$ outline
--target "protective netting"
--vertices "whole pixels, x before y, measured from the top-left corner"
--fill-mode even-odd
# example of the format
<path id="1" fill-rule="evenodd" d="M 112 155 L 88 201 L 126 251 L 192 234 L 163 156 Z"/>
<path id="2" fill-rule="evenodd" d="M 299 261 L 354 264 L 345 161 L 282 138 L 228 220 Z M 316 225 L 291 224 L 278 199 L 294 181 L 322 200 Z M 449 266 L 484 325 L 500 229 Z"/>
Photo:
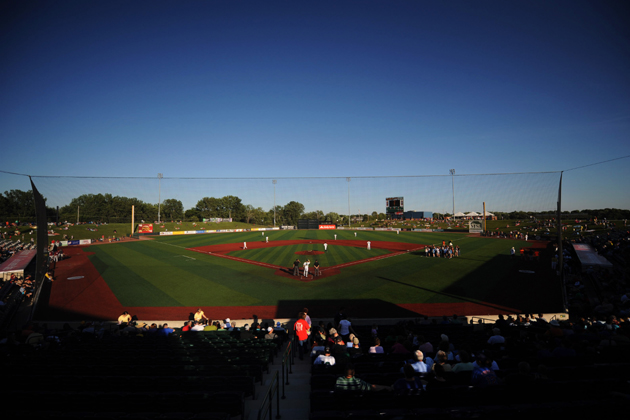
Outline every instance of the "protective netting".
<path id="1" fill-rule="evenodd" d="M 321 217 L 329 214 L 342 216 L 364 214 L 385 214 L 387 197 L 404 197 L 404 210 L 440 214 L 482 212 L 484 201 L 488 212 L 555 212 L 558 198 L 559 172 L 538 172 L 540 173 L 430 175 L 426 176 L 352 177 L 232 178 L 133 177 L 74 177 L 32 176 L 33 182 L 46 200 L 48 209 L 60 208 L 61 218 L 78 217 L 83 221 L 102 218 L 107 213 L 110 222 L 125 222 L 131 219 L 131 204 L 136 204 L 136 217 L 157 220 L 158 206 L 162 220 L 181 219 L 195 215 L 199 217 L 230 217 L 241 220 L 247 220 L 247 208 L 250 215 L 259 212 L 273 214 L 274 203 L 278 211 L 292 202 L 302 204 L 304 213 L 314 212 Z M 226 197 L 238 197 L 242 206 L 237 210 L 220 200 Z M 12 184 L 18 175 L 2 173 L 0 178 L 12 177 Z M 48 218 L 52 220 L 53 212 L 49 209 Z M 24 189 L 30 189 L 27 178 Z M 249 221 L 268 222 L 262 219 Z"/>

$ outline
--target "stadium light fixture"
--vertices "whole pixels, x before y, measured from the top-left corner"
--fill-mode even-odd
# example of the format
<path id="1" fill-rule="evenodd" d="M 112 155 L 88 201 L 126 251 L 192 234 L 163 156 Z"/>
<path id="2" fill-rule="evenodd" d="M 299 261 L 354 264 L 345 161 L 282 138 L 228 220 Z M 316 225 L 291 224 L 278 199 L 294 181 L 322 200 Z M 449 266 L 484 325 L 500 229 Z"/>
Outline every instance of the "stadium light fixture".
<path id="1" fill-rule="evenodd" d="M 160 222 L 160 218 L 161 200 L 161 179 L 163 178 L 163 174 L 162 173 L 158 173 L 159 190 L 158 209 L 158 225 Z"/>
<path id="2" fill-rule="evenodd" d="M 455 207 L 454 188 L 454 181 L 455 169 L 450 169 L 449 171 L 452 177 L 452 192 L 453 202 L 453 206 L 452 219 L 454 223 L 455 221 Z"/>

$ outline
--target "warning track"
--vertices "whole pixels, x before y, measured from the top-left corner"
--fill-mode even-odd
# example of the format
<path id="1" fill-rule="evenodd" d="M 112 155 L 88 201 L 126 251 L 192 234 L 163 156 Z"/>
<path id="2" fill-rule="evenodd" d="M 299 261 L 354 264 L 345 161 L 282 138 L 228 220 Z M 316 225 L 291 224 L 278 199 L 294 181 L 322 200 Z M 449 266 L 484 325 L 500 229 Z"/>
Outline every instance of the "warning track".
<path id="1" fill-rule="evenodd" d="M 424 249 L 425 245 L 421 245 L 397 242 L 381 241 L 371 241 L 372 248 L 389 250 L 390 253 L 383 255 L 373 257 L 349 262 L 337 265 L 320 268 L 321 275 L 315 278 L 312 277 L 313 270 L 311 266 L 310 277 L 297 276 L 300 281 L 312 281 L 335 275 L 340 273 L 341 269 L 382 259 L 394 257 Z M 232 243 L 189 248 L 189 250 L 218 257 L 268 268 L 276 270 L 274 274 L 285 277 L 295 278 L 292 267 L 287 267 L 270 264 L 233 256 L 227 254 L 234 251 L 243 250 L 243 243 Z M 314 239 L 312 240 L 296 240 L 274 241 L 269 243 L 263 242 L 247 242 L 247 249 L 268 248 L 272 248 L 282 246 L 290 246 L 304 244 L 323 244 L 328 242 L 337 246 L 360 247 L 365 247 L 368 243 L 364 240 L 343 240 L 327 241 Z M 302 268 L 300 272 L 302 275 Z"/>

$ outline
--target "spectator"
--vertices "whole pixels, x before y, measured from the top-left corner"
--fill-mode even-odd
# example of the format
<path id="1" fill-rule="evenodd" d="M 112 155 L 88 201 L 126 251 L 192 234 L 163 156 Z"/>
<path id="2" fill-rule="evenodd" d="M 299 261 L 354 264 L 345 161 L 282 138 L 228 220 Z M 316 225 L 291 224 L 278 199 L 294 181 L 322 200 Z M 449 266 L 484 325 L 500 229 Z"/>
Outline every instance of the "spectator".
<path id="1" fill-rule="evenodd" d="M 278 335 L 275 333 L 273 328 L 272 327 L 268 327 L 267 329 L 267 333 L 264 335 L 264 339 L 269 340 L 276 340 L 278 339 Z"/>
<path id="2" fill-rule="evenodd" d="M 335 357 L 331 355 L 331 351 L 330 347 L 326 347 L 323 355 L 319 355 L 314 361 L 314 365 L 325 365 L 334 366 L 336 362 Z"/>
<path id="3" fill-rule="evenodd" d="M 122 328 L 131 322 L 132 318 L 130 314 L 126 311 L 124 311 L 122 315 L 119 316 L 118 321 L 118 325 Z"/>
<path id="4" fill-rule="evenodd" d="M 168 326 L 168 324 L 164 323 L 161 329 L 159 329 L 157 333 L 158 335 L 167 336 L 173 333 L 174 331 L 173 329 Z"/>
<path id="5" fill-rule="evenodd" d="M 378 354 L 383 354 L 384 352 L 384 350 L 382 346 L 381 345 L 380 339 L 377 337 L 375 338 L 374 339 L 374 346 L 370 347 L 369 352 L 369 353 Z"/>
<path id="6" fill-rule="evenodd" d="M 416 350 L 413 354 L 413 359 L 406 365 L 401 368 L 401 373 L 404 373 L 405 366 L 410 366 L 415 372 L 423 374 L 427 373 L 428 368 L 424 361 L 424 355 L 421 350 Z"/>
<path id="7" fill-rule="evenodd" d="M 208 323 L 209 320 L 205 315 L 204 311 L 200 308 L 199 308 L 194 315 L 193 320 L 197 323 L 205 324 Z"/>
<path id="8" fill-rule="evenodd" d="M 471 363 L 471 358 L 469 354 L 466 350 L 461 350 L 458 355 L 459 357 L 459 362 L 452 367 L 452 371 L 456 373 L 464 371 L 472 371 L 474 368 L 472 361 Z"/>
<path id="9" fill-rule="evenodd" d="M 485 355 L 481 353 L 477 356 L 476 364 L 478 364 L 473 371 L 470 384 L 478 388 L 487 388 L 487 387 L 499 385 L 500 383 L 499 379 L 496 374 L 491 368 Z"/>
<path id="10" fill-rule="evenodd" d="M 305 319 L 306 319 L 306 313 L 300 312 L 298 315 L 298 320 L 295 322 L 294 327 L 299 343 L 298 349 L 299 359 L 303 361 L 305 347 L 307 346 L 307 341 L 310 333 L 309 326 Z"/>
<path id="11" fill-rule="evenodd" d="M 490 345 L 503 344 L 505 343 L 505 339 L 501 334 L 501 330 L 498 328 L 494 328 L 492 329 L 493 335 L 488 339 L 487 343 Z"/>
<path id="12" fill-rule="evenodd" d="M 423 386 L 422 382 L 419 377 L 415 375 L 416 372 L 410 363 L 403 367 L 404 378 L 399 379 L 393 384 L 392 388 L 397 392 L 404 395 L 414 393 L 418 393 L 423 390 Z"/>
<path id="13" fill-rule="evenodd" d="M 347 366 L 345 370 L 344 376 L 338 378 L 335 385 L 335 391 L 368 391 L 375 390 L 376 386 L 368 383 L 362 380 L 355 377 L 355 369 L 351 366 Z"/>

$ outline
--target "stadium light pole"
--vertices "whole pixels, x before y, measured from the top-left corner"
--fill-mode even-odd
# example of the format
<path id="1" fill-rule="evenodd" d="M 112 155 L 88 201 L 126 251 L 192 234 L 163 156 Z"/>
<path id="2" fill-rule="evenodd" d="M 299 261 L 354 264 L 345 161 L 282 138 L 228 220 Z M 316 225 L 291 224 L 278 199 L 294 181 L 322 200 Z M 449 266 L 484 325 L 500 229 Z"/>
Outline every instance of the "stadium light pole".
<path id="1" fill-rule="evenodd" d="M 351 226 L 351 222 L 350 205 L 350 182 L 351 178 L 349 177 L 346 178 L 346 179 L 348 183 L 348 217 L 349 227 Z"/>
<path id="2" fill-rule="evenodd" d="M 274 187 L 274 227 L 276 227 L 276 188 L 277 180 L 273 180 L 272 182 Z"/>
<path id="3" fill-rule="evenodd" d="M 450 169 L 449 171 L 452 177 L 452 188 L 453 206 L 453 211 L 452 215 L 453 223 L 455 220 L 455 208 L 454 189 L 454 181 L 455 169 Z"/>
<path id="4" fill-rule="evenodd" d="M 161 179 L 163 178 L 163 174 L 162 173 L 158 173 L 159 187 L 159 192 L 158 211 L 158 225 L 160 222 L 160 218 L 161 200 Z"/>

